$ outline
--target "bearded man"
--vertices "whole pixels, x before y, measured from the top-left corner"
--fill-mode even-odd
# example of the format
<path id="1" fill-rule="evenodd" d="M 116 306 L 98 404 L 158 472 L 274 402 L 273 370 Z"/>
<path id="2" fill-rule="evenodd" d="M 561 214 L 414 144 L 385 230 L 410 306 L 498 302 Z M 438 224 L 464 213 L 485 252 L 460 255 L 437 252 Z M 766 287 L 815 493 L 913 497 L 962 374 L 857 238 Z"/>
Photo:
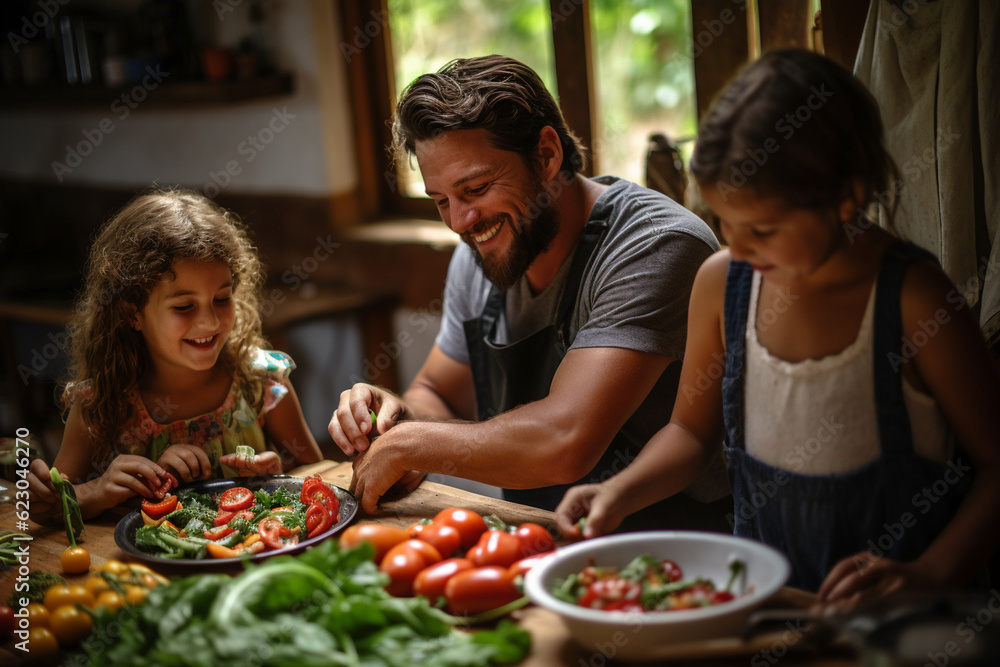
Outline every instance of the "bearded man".
<path id="1" fill-rule="evenodd" d="M 427 189 L 447 226 L 462 237 L 447 272 L 441 330 L 419 374 L 402 397 L 364 383 L 343 392 L 328 429 L 340 449 L 355 458 L 353 487 L 367 512 L 375 511 L 379 498 L 409 471 L 450 474 L 502 487 L 508 500 L 553 510 L 570 484 L 603 480 L 622 469 L 670 418 L 685 344 L 689 294 L 698 266 L 719 247 L 713 233 L 699 218 L 663 195 L 615 177 L 583 177 L 584 147 L 567 127 L 558 106 L 533 69 L 509 57 L 491 56 L 456 60 L 413 81 L 401 95 L 392 125 L 397 160 L 415 156 Z M 728 530 L 724 517 L 731 500 L 702 504 L 680 494 L 649 510 L 656 520 L 625 525 Z M 368 409 L 377 413 L 377 424 L 372 427 Z M 373 427 L 380 437 L 368 442 Z"/>

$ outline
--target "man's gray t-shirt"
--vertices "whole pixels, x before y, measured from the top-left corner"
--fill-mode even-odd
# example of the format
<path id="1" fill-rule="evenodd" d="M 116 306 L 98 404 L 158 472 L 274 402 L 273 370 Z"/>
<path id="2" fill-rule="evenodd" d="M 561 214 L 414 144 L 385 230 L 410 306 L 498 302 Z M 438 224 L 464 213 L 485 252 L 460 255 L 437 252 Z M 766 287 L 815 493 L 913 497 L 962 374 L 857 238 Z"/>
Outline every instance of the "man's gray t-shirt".
<path id="1" fill-rule="evenodd" d="M 713 233 L 701 219 L 666 196 L 622 179 L 604 176 L 593 179 L 610 186 L 595 203 L 589 219 L 606 223 L 608 229 L 585 268 L 570 326 L 571 348 L 616 347 L 658 354 L 679 359 L 684 353 L 689 296 L 695 275 L 702 262 L 720 247 Z M 445 354 L 462 363 L 470 363 L 463 322 L 481 316 L 492 285 L 475 263 L 471 249 L 464 242 L 456 248 L 448 270 L 441 327 L 435 343 Z M 496 344 L 512 343 L 554 322 L 573 256 L 570 252 L 552 283 L 541 293 L 533 296 L 524 276 L 506 294 L 505 312 L 497 326 Z M 670 406 L 659 406 L 669 417 Z"/>

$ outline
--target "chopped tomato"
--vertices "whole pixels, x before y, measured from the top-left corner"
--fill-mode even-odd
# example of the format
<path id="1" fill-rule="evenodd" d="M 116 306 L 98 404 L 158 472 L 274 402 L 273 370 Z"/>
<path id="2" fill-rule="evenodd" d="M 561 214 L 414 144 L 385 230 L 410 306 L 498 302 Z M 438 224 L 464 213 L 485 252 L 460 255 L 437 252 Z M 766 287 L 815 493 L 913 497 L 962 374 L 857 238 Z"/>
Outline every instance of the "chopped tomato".
<path id="1" fill-rule="evenodd" d="M 306 518 L 306 525 L 307 537 L 311 538 L 326 531 L 334 524 L 335 520 L 326 507 L 318 504 L 313 504 L 307 509 Z"/>
<path id="2" fill-rule="evenodd" d="M 339 500 L 334 491 L 327 485 L 323 481 L 318 481 L 320 482 L 311 484 L 307 489 L 304 485 L 301 498 L 302 502 L 308 505 L 315 504 L 323 505 L 335 518 L 339 512 Z"/>
<path id="3" fill-rule="evenodd" d="M 272 514 L 283 513 L 290 513 L 296 511 L 290 506 L 282 506 L 278 507 L 275 507 L 270 510 Z"/>
<path id="4" fill-rule="evenodd" d="M 226 525 L 236 518 L 241 517 L 250 520 L 254 517 L 254 512 L 250 510 L 243 510 L 239 511 L 220 511 L 213 521 L 215 526 L 222 526 Z"/>
<path id="5" fill-rule="evenodd" d="M 662 571 L 663 575 L 668 582 L 675 582 L 681 580 L 683 577 L 683 573 L 679 565 L 673 561 L 668 559 L 662 560 Z"/>
<path id="6" fill-rule="evenodd" d="M 224 524 L 213 529 L 206 529 L 203 536 L 207 539 L 215 541 L 235 532 L 235 530 L 227 525 Z"/>
<path id="7" fill-rule="evenodd" d="M 252 491 L 244 487 L 236 487 L 225 490 L 220 499 L 219 506 L 220 510 L 231 511 L 237 511 L 247 509 L 255 504 L 255 498 Z"/>
<path id="8" fill-rule="evenodd" d="M 588 586 L 587 590 L 578 602 L 579 606 L 600 609 L 609 609 L 613 607 L 621 610 L 625 602 L 638 603 L 641 595 L 642 589 L 639 583 L 624 578 L 609 578 L 595 581 Z"/>
<path id="9" fill-rule="evenodd" d="M 151 518 L 155 520 L 159 519 L 175 510 L 178 503 L 178 498 L 174 495 L 164 497 L 162 501 L 154 503 L 144 499 L 141 504 L 142 510 Z"/>
<path id="10" fill-rule="evenodd" d="M 284 547 L 280 534 L 284 527 L 282 523 L 279 519 L 273 517 L 269 517 L 262 520 L 258 525 L 258 531 L 262 541 L 267 548 L 274 549 L 280 549 Z"/>

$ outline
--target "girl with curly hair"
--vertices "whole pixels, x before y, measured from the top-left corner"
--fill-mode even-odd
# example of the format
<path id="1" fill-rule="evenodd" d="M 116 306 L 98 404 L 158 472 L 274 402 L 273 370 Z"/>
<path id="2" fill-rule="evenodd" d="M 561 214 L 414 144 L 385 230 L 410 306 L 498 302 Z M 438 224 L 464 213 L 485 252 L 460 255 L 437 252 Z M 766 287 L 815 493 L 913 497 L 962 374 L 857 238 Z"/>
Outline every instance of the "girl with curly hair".
<path id="1" fill-rule="evenodd" d="M 299 402 L 287 376 L 296 365 L 285 353 L 266 350 L 259 308 L 264 272 L 241 221 L 200 194 L 184 191 L 164 191 L 138 196 L 108 222 L 92 246 L 84 288 L 71 326 L 72 354 L 70 379 L 61 398 L 68 413 L 62 445 L 53 465 L 74 485 L 84 517 L 93 517 L 135 495 L 158 500 L 175 484 L 213 477 L 281 473 L 282 466 L 320 461 L 321 453 L 304 420 Z M 32 514 L 40 519 L 58 515 L 60 508 L 44 462 L 36 459 L 31 467 Z M 251 458 L 237 457 L 236 447 L 251 446 L 256 454 Z"/>

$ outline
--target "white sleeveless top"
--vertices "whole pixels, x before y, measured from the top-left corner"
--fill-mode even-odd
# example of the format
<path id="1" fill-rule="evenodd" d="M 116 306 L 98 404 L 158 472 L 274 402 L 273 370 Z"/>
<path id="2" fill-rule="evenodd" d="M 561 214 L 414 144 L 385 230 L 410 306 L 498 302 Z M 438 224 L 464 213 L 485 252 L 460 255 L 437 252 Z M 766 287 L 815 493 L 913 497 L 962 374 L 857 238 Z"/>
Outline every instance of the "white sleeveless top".
<path id="1" fill-rule="evenodd" d="M 759 343 L 757 332 L 757 309 L 761 274 L 754 271 L 746 332 L 745 391 L 745 446 L 749 454 L 770 465 L 802 474 L 827 475 L 851 471 L 879 458 L 881 450 L 874 402 L 873 333 L 875 289 L 873 285 L 857 338 L 838 354 L 793 363 L 777 358 Z M 916 390 L 904 379 L 903 390 L 916 453 L 930 460 L 946 463 L 952 454 L 953 443 L 947 421 L 933 397 Z M 759 317 L 763 327 L 774 320 L 765 313 Z"/>

